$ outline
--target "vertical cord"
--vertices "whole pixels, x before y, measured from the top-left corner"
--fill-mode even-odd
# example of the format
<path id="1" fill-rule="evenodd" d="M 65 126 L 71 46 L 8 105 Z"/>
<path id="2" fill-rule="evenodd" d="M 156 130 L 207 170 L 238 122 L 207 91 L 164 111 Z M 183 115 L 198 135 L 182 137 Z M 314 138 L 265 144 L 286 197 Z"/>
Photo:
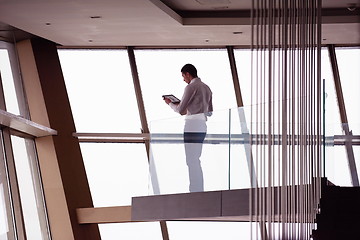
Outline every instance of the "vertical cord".
<path id="1" fill-rule="evenodd" d="M 255 170 L 259 178 L 259 186 L 254 192 L 254 215 L 260 223 L 260 230 L 261 238 L 267 237 L 272 238 L 276 236 L 287 239 L 303 239 L 309 237 L 314 226 L 314 206 L 319 200 L 319 187 L 317 182 L 323 169 L 320 162 L 321 154 L 319 147 L 321 140 L 320 135 L 323 130 L 320 126 L 321 122 L 321 103 L 319 98 L 321 84 L 318 80 L 320 76 L 320 22 L 321 4 L 320 0 L 316 3 L 310 0 L 297 0 L 293 1 L 281 0 L 253 0 L 252 47 L 252 106 L 252 135 L 256 139 L 251 143 L 256 145 L 255 158 Z M 277 218 L 281 223 L 274 224 Z"/>
<path id="2" fill-rule="evenodd" d="M 253 105 L 254 110 L 255 108 L 253 121 L 252 123 L 254 126 L 253 132 L 255 137 L 255 164 L 254 168 L 258 178 L 260 177 L 260 173 L 258 168 L 259 164 L 258 163 L 259 159 L 258 154 L 259 145 L 258 128 L 258 114 L 259 110 L 258 99 L 258 93 L 257 89 L 259 89 L 258 78 L 258 53 L 259 31 L 259 0 L 256 0 L 256 7 L 254 7 L 255 21 L 254 25 L 255 29 L 254 30 L 256 39 L 253 41 L 255 42 L 253 48 L 255 52 L 255 56 L 254 63 L 255 65 L 253 69 L 254 75 L 254 81 L 255 88 L 251 89 L 254 94 L 253 101 L 254 99 Z M 259 219 L 258 217 L 259 213 L 258 202 L 259 204 L 258 184 L 254 190 L 254 210 L 255 220 L 257 223 Z M 259 239 L 258 228 L 256 227 L 255 235 L 255 239 Z M 259 179 L 258 180 L 259 183 Z"/>
<path id="3" fill-rule="evenodd" d="M 230 181 L 231 177 L 231 109 L 229 109 L 229 112 L 228 117 L 229 115 L 228 123 L 229 127 L 228 132 L 228 139 L 229 143 L 228 152 L 228 190 L 232 189 L 231 188 L 231 179 Z"/>
<path id="4" fill-rule="evenodd" d="M 251 108 L 250 119 L 250 143 L 249 141 L 250 147 L 250 152 L 254 152 L 252 147 L 253 143 L 253 132 L 254 134 L 253 125 L 254 121 L 253 120 L 253 108 L 254 102 L 253 97 L 254 93 L 253 93 L 252 89 L 254 89 L 253 85 L 254 79 L 254 35 L 255 16 L 256 16 L 254 12 L 255 10 L 254 1 L 252 1 L 251 12 L 251 74 L 250 78 L 251 80 L 251 91 L 250 104 Z M 253 238 L 253 221 L 254 204 L 255 200 L 253 197 L 254 189 L 256 186 L 255 187 L 252 183 L 250 186 L 249 197 L 249 201 L 250 231 L 250 240 L 254 239 Z M 250 175 L 251 183 L 255 176 L 253 176 L 254 170 L 254 164 L 251 164 L 250 168 Z M 251 158 L 252 163 L 255 162 Z"/>
<path id="5" fill-rule="evenodd" d="M 288 34 L 289 27 L 288 17 L 289 9 L 287 0 L 283 0 L 284 14 L 284 23 L 283 38 L 284 50 L 283 56 L 284 60 L 282 80 L 282 115 L 281 122 L 282 130 L 281 128 L 282 141 L 281 150 L 282 154 L 281 159 L 281 170 L 279 166 L 279 175 L 281 172 L 282 181 L 278 184 L 281 184 L 281 194 L 280 192 L 281 200 L 281 213 L 280 211 L 281 220 L 279 236 L 285 236 L 286 209 L 286 174 L 288 154 L 287 155 L 288 149 L 288 139 L 287 135 L 288 135 L 287 129 L 288 115 L 288 97 L 287 93 L 288 85 L 288 41 L 289 41 Z"/>
<path id="6" fill-rule="evenodd" d="M 273 104 L 272 93 L 273 89 L 272 74 L 272 66 L 273 64 L 272 59 L 272 55 L 273 51 L 272 46 L 273 23 L 272 14 L 273 16 L 272 7 L 272 0 L 269 0 L 268 9 L 268 28 L 267 51 L 268 57 L 267 55 L 268 66 L 267 81 L 268 86 L 267 97 L 268 107 L 267 112 L 268 110 L 267 119 L 267 150 L 267 161 L 264 166 L 267 166 L 266 199 L 266 210 L 269 236 L 272 236 L 271 209 L 271 190 L 272 186 L 271 182 L 272 174 L 272 162 L 271 164 L 272 156 L 272 124 Z"/>

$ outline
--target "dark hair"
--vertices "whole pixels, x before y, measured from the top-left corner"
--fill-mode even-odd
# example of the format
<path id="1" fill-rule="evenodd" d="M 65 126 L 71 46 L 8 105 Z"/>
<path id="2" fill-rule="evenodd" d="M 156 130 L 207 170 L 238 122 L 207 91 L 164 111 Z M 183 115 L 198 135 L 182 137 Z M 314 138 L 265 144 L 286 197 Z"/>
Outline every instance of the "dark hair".
<path id="1" fill-rule="evenodd" d="M 181 71 L 182 73 L 186 73 L 187 72 L 193 77 L 198 77 L 197 74 L 197 69 L 191 64 L 186 64 L 182 67 Z"/>

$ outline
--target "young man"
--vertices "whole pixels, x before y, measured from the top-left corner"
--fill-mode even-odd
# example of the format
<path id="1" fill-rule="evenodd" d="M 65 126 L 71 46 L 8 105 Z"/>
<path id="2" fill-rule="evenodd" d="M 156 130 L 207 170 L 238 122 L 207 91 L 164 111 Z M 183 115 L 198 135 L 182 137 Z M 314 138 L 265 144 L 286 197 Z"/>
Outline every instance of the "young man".
<path id="1" fill-rule="evenodd" d="M 170 99 L 166 98 L 164 100 L 174 111 L 187 116 L 185 117 L 184 136 L 186 162 L 188 167 L 190 184 L 189 188 L 190 192 L 204 191 L 203 182 L 203 174 L 202 172 L 200 158 L 202 150 L 202 144 L 206 134 L 207 128 L 206 124 L 207 116 L 211 116 L 213 110 L 212 101 L 212 93 L 209 87 L 204 83 L 201 80 L 197 75 L 197 69 L 191 64 L 187 64 L 182 67 L 181 71 L 183 79 L 188 85 L 186 86 L 182 97 L 180 103 L 172 103 Z"/>

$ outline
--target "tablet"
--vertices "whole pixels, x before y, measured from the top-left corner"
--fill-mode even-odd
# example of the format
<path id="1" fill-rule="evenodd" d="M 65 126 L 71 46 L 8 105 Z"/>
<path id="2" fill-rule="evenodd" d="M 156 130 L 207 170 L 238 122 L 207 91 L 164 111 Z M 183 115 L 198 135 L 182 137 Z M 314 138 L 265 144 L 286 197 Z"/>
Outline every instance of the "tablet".
<path id="1" fill-rule="evenodd" d="M 180 101 L 180 99 L 179 99 L 173 95 L 171 94 L 167 94 L 169 95 L 162 95 L 163 99 L 167 98 L 171 100 L 172 103 L 179 103 Z"/>

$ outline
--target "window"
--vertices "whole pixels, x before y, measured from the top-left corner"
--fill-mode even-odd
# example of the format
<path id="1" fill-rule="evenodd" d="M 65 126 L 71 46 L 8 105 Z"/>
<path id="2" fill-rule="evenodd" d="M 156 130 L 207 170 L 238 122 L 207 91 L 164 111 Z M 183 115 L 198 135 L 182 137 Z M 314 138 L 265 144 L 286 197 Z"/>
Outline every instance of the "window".
<path id="1" fill-rule="evenodd" d="M 140 132 L 141 127 L 129 63 L 126 50 L 59 50 L 59 56 L 64 76 L 68 94 L 77 132 L 96 132 L 100 133 L 119 132 Z"/>
<path id="2" fill-rule="evenodd" d="M 152 240 L 161 240 L 163 239 L 161 235 L 160 226 L 159 222 L 144 222 L 142 223 L 129 223 L 107 224 L 99 224 L 100 231 L 102 240 L 116 240 L 120 239 L 133 240 L 141 240 L 145 239 Z"/>
<path id="3" fill-rule="evenodd" d="M 348 119 L 348 124 L 354 135 L 356 134 L 359 135 L 360 133 L 360 106 L 359 108 L 360 100 L 360 96 L 359 92 L 360 88 L 360 67 L 360 48 L 336 48 L 336 54 L 338 65 L 340 77 L 344 98 L 346 111 Z"/>
<path id="4" fill-rule="evenodd" d="M 12 74 L 15 72 L 16 68 L 14 63 L 11 66 L 11 62 L 14 62 L 14 61 L 10 61 L 10 56 L 14 60 L 15 56 L 13 54 L 13 48 L 10 44 L 2 42 L 0 42 L 0 73 L 4 95 L 6 106 L 6 110 L 14 114 L 18 114 L 20 113 L 17 96 L 15 88 L 15 83 L 14 78 L 17 76 Z"/>
<path id="5" fill-rule="evenodd" d="M 148 195 L 148 169 L 147 158 L 144 144 L 124 143 L 81 143 L 81 149 L 92 196 L 95 207 L 120 206 L 131 205 L 131 198 L 134 196 L 144 196 Z"/>
<path id="6" fill-rule="evenodd" d="M 33 144 L 33 141 L 18 137 L 12 135 L 11 139 L 12 147 L 14 155 L 14 159 L 18 181 L 21 202 L 27 239 L 47 239 L 49 236 L 44 201 L 43 197 L 38 165 L 36 161 Z"/>
<path id="7" fill-rule="evenodd" d="M 179 116 L 174 111 L 165 104 L 161 96 L 165 94 L 173 94 L 181 99 L 186 84 L 183 80 L 181 73 L 181 69 L 185 64 L 190 63 L 194 65 L 197 69 L 198 75 L 211 89 L 213 93 L 213 101 L 214 111 L 227 109 L 236 107 L 236 103 L 230 67 L 227 53 L 225 49 L 219 49 L 209 50 L 203 49 L 193 50 L 187 49 L 185 50 L 178 49 L 174 50 L 135 50 L 135 54 L 144 101 L 148 122 L 155 120 L 170 118 Z"/>
<path id="8" fill-rule="evenodd" d="M 7 110 L 6 114 L 7 118 L 14 116 L 10 121 L 13 124 L 8 124 L 3 120 L 0 132 L 1 137 L 0 146 L 1 151 L 0 162 L 0 239 L 9 240 L 17 239 L 17 236 L 22 239 L 33 239 L 46 240 L 50 239 L 50 235 L 48 225 L 44 199 L 35 150 L 34 144 L 33 140 L 11 135 L 11 128 L 18 123 L 16 119 L 22 118 L 22 123 L 29 125 L 28 120 L 25 118 L 28 114 L 22 89 L 18 67 L 18 63 L 13 44 L 9 43 L 0 42 L 0 72 L 1 76 L 0 101 L 1 110 Z M 23 117 L 17 116 L 22 115 Z"/>

